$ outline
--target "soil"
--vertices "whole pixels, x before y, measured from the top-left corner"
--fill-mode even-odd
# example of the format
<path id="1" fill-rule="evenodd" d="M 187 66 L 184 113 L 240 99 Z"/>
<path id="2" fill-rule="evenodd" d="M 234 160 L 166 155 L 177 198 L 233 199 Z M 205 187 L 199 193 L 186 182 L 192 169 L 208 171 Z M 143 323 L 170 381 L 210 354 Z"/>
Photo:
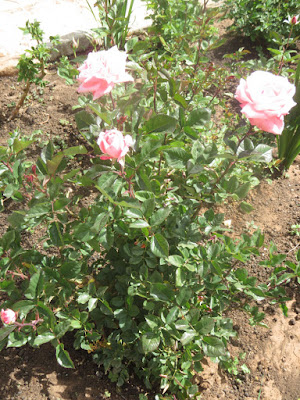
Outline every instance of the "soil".
<path id="1" fill-rule="evenodd" d="M 288 304 L 288 317 L 284 317 L 282 311 L 265 303 L 260 304 L 260 308 L 266 313 L 266 322 L 269 328 L 250 326 L 245 315 L 237 311 L 232 311 L 229 316 L 233 319 L 238 336 L 231 341 L 230 350 L 234 356 L 245 353 L 244 362 L 250 370 L 249 374 L 230 375 L 221 370 L 218 365 L 208 360 L 203 373 L 196 379 L 203 392 L 202 399 L 207 400 L 296 400 L 300 397 L 300 296 L 299 285 L 292 284 L 287 288 L 291 298 Z M 81 400 L 85 399 L 138 400 L 142 386 L 133 379 L 131 384 L 118 388 L 94 365 L 89 354 L 73 350 L 71 337 L 65 344 L 75 364 L 75 370 L 65 370 L 57 364 L 54 348 L 49 345 L 44 345 L 39 349 L 25 348 L 10 348 L 2 350 L 0 360 L 0 399 L 35 400 Z M 55 71 L 49 71 L 46 78 L 49 82 L 41 93 L 31 91 L 31 97 L 21 111 L 19 117 L 12 121 L 7 121 L 12 109 L 10 105 L 18 100 L 20 93 L 20 87 L 16 77 L 0 77 L 0 145 L 5 145 L 11 131 L 18 129 L 26 136 L 31 136 L 35 130 L 42 140 L 51 139 L 58 148 L 64 141 L 73 146 L 82 143 L 76 127 L 72 106 L 77 104 L 78 96 L 75 86 L 68 86 L 56 75 Z M 300 159 L 295 161 L 286 176 L 270 180 L 261 181 L 260 185 L 250 193 L 247 200 L 255 209 L 249 214 L 244 214 L 234 203 L 228 204 L 224 210 L 226 219 L 231 219 L 234 236 L 245 232 L 249 233 L 258 226 L 266 236 L 265 254 L 271 241 L 275 242 L 279 252 L 286 253 L 292 258 L 300 246 L 299 237 L 291 235 L 291 225 L 300 224 Z M 249 273 L 254 275 L 263 282 L 269 273 L 268 269 L 254 261 L 247 266 Z M 1 214 L 0 235 L 5 231 L 5 214 Z"/>

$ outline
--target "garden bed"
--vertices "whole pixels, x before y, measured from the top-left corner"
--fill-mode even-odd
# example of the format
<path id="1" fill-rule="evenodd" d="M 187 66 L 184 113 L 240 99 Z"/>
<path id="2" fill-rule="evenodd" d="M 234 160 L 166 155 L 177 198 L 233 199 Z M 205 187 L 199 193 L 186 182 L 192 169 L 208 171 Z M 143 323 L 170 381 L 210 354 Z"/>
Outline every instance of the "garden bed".
<path id="1" fill-rule="evenodd" d="M 228 345 L 231 355 L 236 358 L 226 372 L 210 359 L 206 357 L 202 362 L 204 372 L 192 376 L 204 400 L 297 400 L 300 395 L 300 373 L 299 369 L 300 341 L 300 300 L 299 285 L 295 279 L 289 280 L 284 286 L 290 299 L 287 303 L 288 316 L 284 316 L 278 305 L 270 303 L 266 300 L 251 301 L 251 305 L 258 305 L 258 311 L 267 314 L 263 322 L 267 327 L 260 325 L 250 326 L 248 317 L 237 304 L 243 297 L 236 297 L 222 317 L 232 319 L 236 337 L 228 333 Z M 73 350 L 74 331 L 67 333 L 62 340 L 74 363 L 75 369 L 65 369 L 58 365 L 54 347 L 47 343 L 38 348 L 29 347 L 5 348 L 1 351 L 0 366 L 0 398 L 11 400 L 105 399 L 120 400 L 153 400 L 154 396 L 133 374 L 129 366 L 130 381 L 119 387 L 109 381 L 102 368 L 95 365 L 92 360 L 93 348 L 89 351 Z M 55 69 L 49 69 L 44 77 L 48 82 L 44 88 L 33 87 L 17 118 L 10 120 L 12 109 L 19 99 L 21 86 L 17 81 L 17 77 L 0 77 L 0 146 L 6 146 L 11 133 L 17 130 L 21 132 L 20 139 L 24 137 L 37 140 L 27 150 L 27 159 L 34 162 L 50 139 L 53 143 L 54 154 L 67 148 L 79 146 L 81 152 L 72 158 L 69 170 L 90 168 L 95 157 L 93 145 L 80 134 L 76 124 L 74 107 L 78 102 L 77 85 L 69 86 L 57 75 Z M 225 222 L 222 227 L 232 239 L 241 237 L 244 233 L 251 236 L 258 228 L 265 235 L 265 242 L 258 257 L 252 257 L 242 267 L 261 284 L 267 283 L 272 269 L 259 263 L 269 258 L 269 250 L 272 242 L 276 245 L 278 253 L 286 254 L 288 260 L 295 261 L 295 253 L 299 250 L 300 200 L 300 157 L 298 156 L 287 173 L 278 178 L 270 172 L 256 174 L 260 182 L 244 199 L 248 213 L 243 212 L 239 203 L 229 198 L 224 202 L 211 206 L 216 213 L 223 213 Z M 219 94 L 223 99 L 214 107 L 213 118 L 214 126 L 221 127 L 229 110 L 238 113 L 240 108 L 237 102 L 229 92 L 233 94 L 238 83 L 237 76 L 226 78 L 224 88 L 217 68 L 215 79 L 220 79 L 219 86 L 211 84 L 204 90 L 205 96 L 212 98 L 210 105 Z M 223 54 L 238 52 L 241 46 L 253 51 L 245 56 L 251 59 L 255 53 L 249 41 L 238 38 L 231 39 L 209 54 L 214 63 L 203 61 L 206 74 L 215 73 L 215 66 L 228 75 L 228 67 L 222 58 Z M 61 246 L 56 236 L 52 236 L 52 245 L 44 249 L 46 229 L 22 232 L 22 246 L 27 250 L 34 248 L 47 257 L 61 255 Z M 161 91 L 161 99 L 169 95 L 181 109 L 183 117 L 188 121 L 190 111 L 184 97 L 188 95 L 183 85 L 178 89 L 164 69 L 162 87 L 169 79 L 170 93 Z M 67 217 L 76 225 L 76 209 L 79 205 L 88 209 L 93 203 L 96 196 L 95 191 L 70 185 L 70 193 L 78 189 L 79 201 Z M 0 236 L 5 233 L 8 225 L 7 218 L 20 206 L 10 198 L 6 198 L 0 217 Z M 177 167 L 170 151 L 170 171 L 162 181 L 164 185 Z M 92 253 L 89 262 L 96 267 L 94 278 L 107 262 L 97 264 Z M 210 195 L 219 183 L 223 183 L 223 189 L 219 193 L 224 194 L 223 176 L 221 172 L 211 190 Z M 153 111 L 149 100 L 149 114 L 145 113 L 145 125 L 149 124 Z M 163 260 L 167 257 L 161 251 L 151 247 L 155 256 Z M 216 238 L 203 235 L 201 245 L 207 245 Z M 211 310 L 207 303 L 200 311 L 205 319 Z M 78 280 L 74 293 L 79 294 L 85 280 Z M 25 174 L 22 194 L 32 182 Z M 126 202 L 131 189 L 131 178 L 126 177 L 130 189 L 123 193 Z M 132 246 L 147 247 L 150 240 L 138 243 L 141 237 Z M 95 251 L 96 258 L 106 260 L 97 246 Z M 218 27 L 221 31 L 232 22 L 224 21 Z M 204 201 L 203 208 L 195 208 L 201 213 L 210 208 Z M 156 166 L 160 178 L 162 154 Z M 133 220 L 131 228 L 139 228 L 140 220 Z M 176 282 L 174 292 L 176 297 L 182 284 Z M 149 73 L 156 91 L 157 78 Z M 97 341 L 100 348 L 106 345 L 105 335 L 101 342 Z M 176 178 L 178 183 L 185 174 L 181 171 Z M 156 112 L 156 92 L 153 97 L 153 108 Z M 194 78 L 200 65 L 196 63 L 193 72 Z M 157 322 L 151 313 L 150 326 Z M 78 302 L 77 306 L 82 311 L 85 303 Z M 194 86 L 192 99 L 199 94 Z M 172 392 L 168 392 L 169 398 L 177 398 Z M 44 177 L 45 188 L 49 181 Z M 1 301 L 8 299 L 4 293 Z M 126 352 L 126 340 L 122 351 Z M 189 128 L 188 133 L 193 135 L 193 130 Z M 229 127 L 231 122 L 229 116 L 227 122 Z M 162 145 L 166 145 L 167 134 Z M 114 206 L 120 205 L 118 198 Z M 102 195 L 108 193 L 99 189 Z M 180 340 L 185 345 L 183 335 Z M 165 239 L 159 232 L 157 236 Z M 157 300 L 166 300 L 163 296 Z M 165 166 L 169 167 L 167 158 Z M 83 236 L 74 237 L 81 240 Z M 181 94 L 175 90 L 182 90 Z"/>
<path id="2" fill-rule="evenodd" d="M 248 320 L 240 311 L 229 312 L 239 336 L 231 341 L 230 347 L 235 356 L 245 352 L 245 359 L 241 362 L 246 364 L 252 373 L 241 376 L 233 377 L 218 369 L 217 365 L 209 361 L 202 375 L 196 379 L 203 390 L 203 399 L 210 400 L 224 399 L 229 400 L 256 400 L 261 390 L 261 400 L 295 400 L 300 392 L 299 356 L 300 352 L 300 302 L 299 291 L 291 284 L 289 290 L 292 300 L 289 304 L 289 315 L 287 319 L 278 308 L 265 305 L 261 306 L 267 315 L 266 319 L 269 329 L 249 326 Z M 43 400 L 76 399 L 137 399 L 140 385 L 133 379 L 131 385 L 116 389 L 93 363 L 89 354 L 72 350 L 71 341 L 68 348 L 75 364 L 75 370 L 65 370 L 57 364 L 53 347 L 45 345 L 38 349 L 26 348 L 2 350 L 0 368 L 0 398 L 9 399 Z M 271 241 L 275 242 L 279 252 L 292 255 L 299 246 L 299 237 L 291 234 L 291 226 L 300 223 L 300 164 L 297 159 L 286 177 L 263 182 L 247 196 L 254 209 L 250 214 L 241 213 L 235 203 L 231 203 L 221 209 L 225 214 L 225 220 L 231 219 L 234 235 L 252 231 L 256 226 L 262 230 L 266 237 L 266 246 Z M 50 82 L 36 99 L 29 101 L 22 111 L 20 117 L 12 121 L 7 121 L 10 111 L 9 104 L 16 102 L 19 94 L 16 77 L 2 77 L 0 81 L 1 105 L 1 145 L 5 145 L 10 132 L 18 128 L 25 135 L 30 136 L 33 131 L 42 130 L 41 134 L 44 140 L 51 139 L 58 147 L 64 141 L 73 146 L 80 144 L 82 140 L 77 131 L 72 107 L 77 101 L 77 94 L 72 86 L 68 86 L 51 70 L 46 79 Z M 267 267 L 249 263 L 246 268 L 260 281 L 264 281 L 269 272 Z M 5 232 L 5 216 L 10 213 L 10 204 L 1 216 L 1 233 Z"/>

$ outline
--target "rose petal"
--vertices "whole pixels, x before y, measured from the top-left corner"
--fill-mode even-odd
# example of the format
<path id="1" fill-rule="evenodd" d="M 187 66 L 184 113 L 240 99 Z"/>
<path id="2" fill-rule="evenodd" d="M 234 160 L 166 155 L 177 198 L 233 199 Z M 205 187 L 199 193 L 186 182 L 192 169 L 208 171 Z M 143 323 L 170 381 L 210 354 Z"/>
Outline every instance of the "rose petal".
<path id="1" fill-rule="evenodd" d="M 284 127 L 284 116 L 288 114 L 291 108 L 296 105 L 293 99 L 295 92 L 295 87 L 284 77 L 277 76 L 265 71 L 254 71 L 246 80 L 241 79 L 236 91 L 235 97 L 241 104 L 243 114 L 249 119 L 250 123 L 267 132 L 277 134 L 281 134 Z"/>

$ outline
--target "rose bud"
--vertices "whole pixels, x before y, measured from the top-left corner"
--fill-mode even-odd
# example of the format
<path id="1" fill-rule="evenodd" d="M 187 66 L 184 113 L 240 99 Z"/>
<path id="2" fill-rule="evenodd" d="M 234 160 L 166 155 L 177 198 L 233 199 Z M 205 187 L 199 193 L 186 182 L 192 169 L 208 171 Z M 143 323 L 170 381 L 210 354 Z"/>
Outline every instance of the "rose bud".
<path id="1" fill-rule="evenodd" d="M 2 309 L 1 312 L 1 319 L 4 324 L 11 324 L 15 322 L 17 317 L 15 312 L 14 311 L 10 309 L 5 309 L 7 310 Z"/>

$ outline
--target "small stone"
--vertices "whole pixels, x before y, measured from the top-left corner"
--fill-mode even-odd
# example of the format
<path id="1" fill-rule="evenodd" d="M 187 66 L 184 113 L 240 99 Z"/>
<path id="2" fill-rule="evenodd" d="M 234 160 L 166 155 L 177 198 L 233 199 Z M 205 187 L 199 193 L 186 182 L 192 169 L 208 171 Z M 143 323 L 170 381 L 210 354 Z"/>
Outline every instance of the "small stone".
<path id="1" fill-rule="evenodd" d="M 289 325 L 295 325 L 295 323 L 296 323 L 294 319 L 292 319 L 289 321 Z"/>
<path id="2" fill-rule="evenodd" d="M 34 111 L 35 111 L 33 107 L 29 107 L 26 109 L 26 113 L 29 114 L 29 115 L 34 113 Z"/>

